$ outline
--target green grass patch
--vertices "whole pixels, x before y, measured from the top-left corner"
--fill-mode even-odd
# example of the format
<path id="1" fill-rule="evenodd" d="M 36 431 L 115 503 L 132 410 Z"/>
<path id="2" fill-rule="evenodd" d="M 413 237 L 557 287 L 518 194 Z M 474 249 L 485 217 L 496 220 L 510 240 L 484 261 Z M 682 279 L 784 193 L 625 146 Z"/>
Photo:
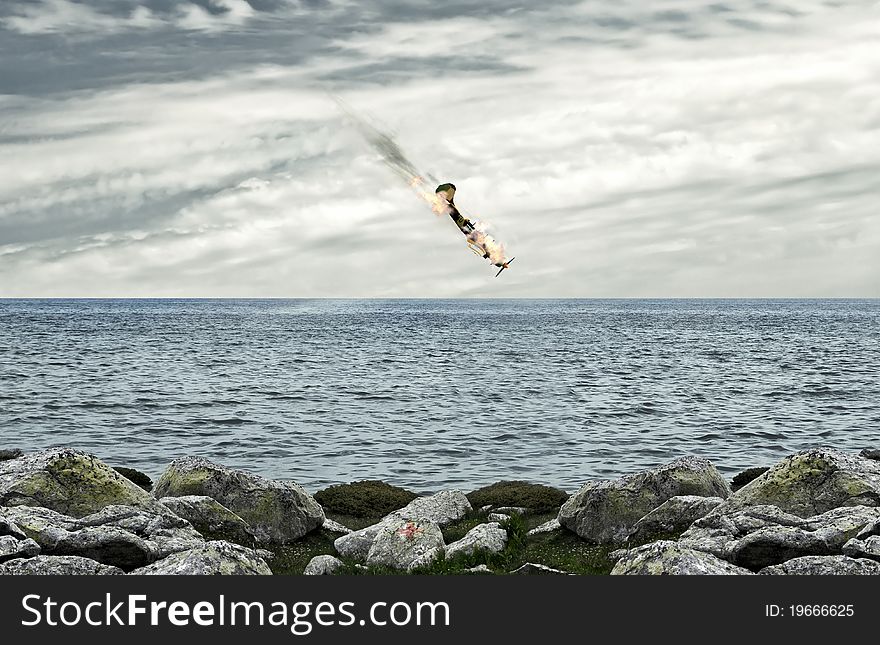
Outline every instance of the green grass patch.
<path id="1" fill-rule="evenodd" d="M 470 512 L 463 518 L 441 528 L 445 544 L 450 544 L 464 537 L 466 533 L 479 524 L 487 523 L 486 513 Z"/>
<path id="2" fill-rule="evenodd" d="M 565 491 L 549 486 L 521 481 L 501 481 L 468 493 L 467 497 L 474 508 L 478 509 L 486 505 L 499 506 L 516 506 L 525 507 L 534 512 L 548 512 L 558 508 L 570 497 Z"/>
<path id="3" fill-rule="evenodd" d="M 324 529 L 319 529 L 308 534 L 296 542 L 286 545 L 271 545 L 263 547 L 272 552 L 275 557 L 266 561 L 274 575 L 299 575 L 303 573 L 305 567 L 312 558 L 318 555 L 332 555 L 338 557 L 333 544 L 334 540 L 340 535 Z"/>
<path id="4" fill-rule="evenodd" d="M 554 514 L 515 515 L 499 524 L 508 532 L 508 543 L 500 553 L 491 553 L 481 550 L 468 554 L 460 554 L 448 559 L 443 555 L 433 562 L 408 572 L 381 566 L 365 566 L 353 560 L 342 558 L 343 563 L 336 575 L 458 575 L 469 574 L 468 569 L 484 564 L 495 574 L 507 574 L 528 562 L 540 564 L 571 573 L 586 575 L 601 575 L 609 573 L 614 563 L 607 558 L 613 547 L 604 547 L 586 542 L 572 532 L 563 529 L 532 536 L 527 535 L 528 530 L 553 518 Z M 277 557 L 269 563 L 274 574 L 301 574 L 308 561 L 316 555 L 330 554 L 339 557 L 333 546 L 333 540 L 339 535 L 322 529 L 309 534 L 295 544 L 271 549 Z M 443 528 L 444 542 L 449 544 L 460 539 L 472 528 L 486 521 L 486 513 L 472 512 L 467 516 Z"/>
<path id="5" fill-rule="evenodd" d="M 393 511 L 403 507 L 417 497 L 414 492 L 376 480 L 367 480 L 331 486 L 315 493 L 314 497 L 323 508 L 328 512 L 355 518 L 367 518 L 382 517 Z"/>
<path id="6" fill-rule="evenodd" d="M 517 566 L 530 562 L 544 565 L 567 572 L 584 575 L 605 575 L 611 572 L 614 564 L 607 555 L 616 548 L 592 544 L 578 537 L 575 533 L 563 529 L 528 537 L 525 547 L 520 553 Z"/>

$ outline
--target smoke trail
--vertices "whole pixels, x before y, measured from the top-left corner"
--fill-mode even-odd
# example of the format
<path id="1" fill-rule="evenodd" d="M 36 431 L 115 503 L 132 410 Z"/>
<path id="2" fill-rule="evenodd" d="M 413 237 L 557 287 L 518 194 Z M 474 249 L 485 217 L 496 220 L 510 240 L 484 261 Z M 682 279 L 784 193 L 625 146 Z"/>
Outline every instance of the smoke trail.
<path id="1" fill-rule="evenodd" d="M 439 183 L 432 175 L 420 171 L 406 156 L 391 136 L 383 132 L 358 115 L 339 97 L 332 96 L 336 103 L 372 149 L 380 156 L 383 162 L 398 176 L 424 201 L 429 205 L 436 215 L 449 215 L 451 211 L 450 205 L 442 196 L 433 192 L 432 188 Z M 500 264 L 506 261 L 506 253 L 503 245 L 488 234 L 488 224 L 479 220 L 472 220 L 475 230 L 467 235 L 468 246 L 478 255 L 485 256 L 494 264 Z"/>

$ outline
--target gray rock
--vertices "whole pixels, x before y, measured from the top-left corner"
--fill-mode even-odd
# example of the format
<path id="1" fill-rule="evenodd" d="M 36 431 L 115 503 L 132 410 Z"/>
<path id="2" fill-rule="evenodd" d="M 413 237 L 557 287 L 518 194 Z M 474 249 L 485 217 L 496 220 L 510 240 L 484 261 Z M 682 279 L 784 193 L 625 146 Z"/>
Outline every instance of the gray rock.
<path id="1" fill-rule="evenodd" d="M 20 540 L 10 535 L 0 536 L 0 563 L 17 558 L 27 558 L 35 556 L 40 553 L 40 547 L 34 540 L 27 538 Z"/>
<path id="2" fill-rule="evenodd" d="M 379 531 L 382 526 L 381 522 L 359 530 L 353 531 L 334 540 L 334 547 L 341 556 L 361 561 L 365 560 L 376 537 Z M 400 519 L 395 517 L 393 521 Z"/>
<path id="3" fill-rule="evenodd" d="M 541 564 L 527 562 L 518 568 L 509 573 L 513 575 L 570 575 L 569 573 Z"/>
<path id="4" fill-rule="evenodd" d="M 20 449 L 0 449 L 0 461 L 4 461 L 20 457 L 25 453 Z"/>
<path id="5" fill-rule="evenodd" d="M 474 574 L 493 574 L 492 570 L 488 566 L 484 564 L 480 564 L 465 570 L 469 573 Z"/>
<path id="6" fill-rule="evenodd" d="M 479 510 L 482 512 L 486 512 L 493 508 L 491 504 L 481 506 Z"/>
<path id="7" fill-rule="evenodd" d="M 860 451 L 859 455 L 865 458 L 875 460 L 880 460 L 880 449 L 875 449 L 865 448 Z"/>
<path id="8" fill-rule="evenodd" d="M 498 523 L 506 521 L 510 519 L 510 515 L 502 513 L 497 513 L 493 512 L 488 514 L 487 519 L 491 522 L 496 522 Z"/>
<path id="9" fill-rule="evenodd" d="M 686 495 L 726 498 L 730 492 L 727 482 L 708 460 L 695 457 L 684 457 L 658 468 L 613 480 L 588 482 L 561 507 L 558 518 L 561 525 L 589 541 L 599 543 L 620 543 L 624 541 L 634 526 L 640 519 L 672 497 Z"/>
<path id="10" fill-rule="evenodd" d="M 408 570 L 431 563 L 439 554 L 445 545 L 439 525 L 430 520 L 418 520 L 400 519 L 393 521 L 382 522 L 366 558 L 367 565 L 384 566 L 402 570 Z"/>
<path id="11" fill-rule="evenodd" d="M 306 566 L 303 573 L 305 575 L 330 575 L 334 574 L 336 570 L 343 565 L 342 561 L 330 555 L 320 555 L 312 558 Z"/>
<path id="12" fill-rule="evenodd" d="M 722 512 L 724 503 L 705 516 L 695 521 L 690 528 L 681 535 L 679 541 L 682 546 L 704 551 L 723 558 L 728 557 L 733 542 L 750 533 L 765 527 L 777 527 L 781 526 L 802 527 L 806 524 L 804 519 L 784 512 L 774 506 L 764 505 L 745 508 L 737 511 Z"/>
<path id="13" fill-rule="evenodd" d="M 854 506 L 836 508 L 815 516 L 808 518 L 804 528 L 813 532 L 818 537 L 824 541 L 830 551 L 840 553 L 845 542 L 854 537 L 862 537 L 869 533 L 872 526 L 880 522 L 880 507 Z"/>
<path id="14" fill-rule="evenodd" d="M 527 535 L 531 536 L 544 533 L 555 531 L 561 528 L 558 518 L 554 518 L 528 531 Z"/>
<path id="15" fill-rule="evenodd" d="M 48 508 L 73 517 L 80 517 L 96 512 L 109 505 L 119 504 L 146 509 L 159 509 L 159 503 L 148 493 L 94 456 L 80 451 L 63 448 L 55 448 L 27 454 L 10 460 L 0 461 L 0 505 L 11 506 L 23 505 Z"/>
<path id="16" fill-rule="evenodd" d="M 436 523 L 440 526 L 445 526 L 464 517 L 473 510 L 471 505 L 464 493 L 458 490 L 449 490 L 439 492 L 430 496 L 416 498 L 404 507 L 389 515 L 395 515 L 408 520 L 425 520 Z"/>
<path id="17" fill-rule="evenodd" d="M 734 565 L 711 554 L 686 547 L 676 542 L 665 540 L 661 540 L 631 550 L 619 560 L 611 571 L 611 575 L 751 575 L 751 571 Z"/>
<path id="18" fill-rule="evenodd" d="M 116 527 L 130 532 L 145 540 L 156 559 L 165 557 L 170 554 L 197 547 L 204 543 L 204 538 L 187 520 L 176 515 L 161 503 L 158 511 L 147 511 L 124 506 L 108 506 L 97 513 L 78 519 L 78 526 L 87 527 Z"/>
<path id="19" fill-rule="evenodd" d="M 387 527 L 392 532 L 408 521 L 412 521 L 419 525 L 423 522 L 432 523 L 442 526 L 460 519 L 473 510 L 465 495 L 460 490 L 442 491 L 434 495 L 417 498 L 405 507 L 391 513 L 374 525 L 344 535 L 334 541 L 334 547 L 341 556 L 362 561 L 366 560 L 378 535 Z"/>
<path id="20" fill-rule="evenodd" d="M 880 563 L 867 559 L 856 559 L 841 555 L 830 555 L 826 556 L 805 556 L 792 559 L 783 563 L 763 568 L 758 573 L 765 575 L 880 575 Z"/>
<path id="21" fill-rule="evenodd" d="M 761 528 L 731 543 L 725 554 L 727 560 L 740 566 L 755 570 L 783 562 L 793 558 L 812 555 L 832 555 L 831 551 L 823 541 L 813 533 L 794 527 L 777 526 Z"/>
<path id="22" fill-rule="evenodd" d="M 248 525 L 242 518 L 212 498 L 206 496 L 191 495 L 176 497 L 163 497 L 160 501 L 176 515 L 189 521 L 198 532 L 208 539 L 221 539 L 248 547 L 253 547 L 256 541 L 255 537 Z"/>
<path id="23" fill-rule="evenodd" d="M 205 539 L 187 522 L 159 504 L 159 512 L 142 509 L 115 505 L 108 506 L 96 513 L 80 518 L 74 518 L 45 508 L 21 506 L 4 509 L 5 516 L 15 522 L 23 532 L 38 543 L 45 555 L 64 555 L 79 556 L 95 560 L 103 564 L 129 569 L 140 567 L 173 553 L 201 545 Z"/>
<path id="24" fill-rule="evenodd" d="M 325 517 L 325 520 L 323 524 L 323 528 L 336 533 L 348 534 L 352 532 L 352 530 L 338 522 Z"/>
<path id="25" fill-rule="evenodd" d="M 880 509 L 862 506 L 837 508 L 808 518 L 802 518 L 782 511 L 776 507 L 763 505 L 747 507 L 735 511 L 720 505 L 710 513 L 696 521 L 678 540 L 682 546 L 708 552 L 740 566 L 758 569 L 803 556 L 840 554 L 844 543 L 880 514 Z"/>
<path id="26" fill-rule="evenodd" d="M 863 540 L 871 536 L 876 535 L 880 535 L 880 521 L 875 521 L 868 524 L 861 530 L 857 533 L 855 537 Z"/>
<path id="27" fill-rule="evenodd" d="M 612 551 L 607 554 L 607 559 L 612 562 L 616 562 L 623 557 L 628 554 L 631 549 L 627 548 L 620 548 Z"/>
<path id="28" fill-rule="evenodd" d="M 853 558 L 866 558 L 880 562 L 880 536 L 876 535 L 872 535 L 863 540 L 856 538 L 849 540 L 843 547 L 844 554 Z"/>
<path id="29" fill-rule="evenodd" d="M 664 537 L 677 536 L 686 530 L 695 521 L 706 515 L 724 501 L 719 497 L 688 496 L 676 496 L 669 499 L 640 519 L 634 526 L 627 539 L 628 544 L 640 544 Z"/>
<path id="30" fill-rule="evenodd" d="M 150 546 L 145 540 L 126 530 L 110 526 L 86 527 L 76 531 L 63 533 L 48 552 L 53 555 L 64 555 L 85 557 L 107 565 L 116 566 L 127 571 L 153 562 L 156 558 Z"/>
<path id="31" fill-rule="evenodd" d="M 518 514 L 522 515 L 527 513 L 528 509 L 524 507 L 514 506 L 504 506 L 493 509 L 496 513 L 508 515 Z"/>
<path id="32" fill-rule="evenodd" d="M 17 539 L 21 540 L 27 537 L 21 529 L 13 522 L 2 515 L 0 515 L 0 536 L 11 536 Z"/>
<path id="33" fill-rule="evenodd" d="M 0 565 L 0 575 L 119 575 L 124 573 L 120 568 L 101 564 L 93 560 L 76 556 L 56 556 L 38 555 L 32 558 L 11 560 Z"/>
<path id="34" fill-rule="evenodd" d="M 460 554 L 471 554 L 478 550 L 482 550 L 491 553 L 499 553 L 505 548 L 508 538 L 507 532 L 496 522 L 491 523 L 478 525 L 469 530 L 463 538 L 448 545 L 445 550 L 446 557 L 450 559 Z"/>
<path id="35" fill-rule="evenodd" d="M 802 517 L 817 515 L 838 507 L 851 506 L 880 506 L 880 462 L 846 453 L 830 448 L 817 448 L 799 452 L 784 459 L 762 475 L 731 495 L 718 510 L 722 512 L 757 505 L 773 505 L 789 513 Z"/>
<path id="36" fill-rule="evenodd" d="M 201 458 L 187 457 L 173 461 L 156 483 L 155 492 L 156 497 L 198 495 L 203 495 L 211 497 L 246 521 L 259 542 L 285 544 L 295 541 L 323 524 L 325 518 L 322 508 L 304 488 L 294 482 L 266 479 L 246 472 L 225 467 Z"/>
<path id="37" fill-rule="evenodd" d="M 129 575 L 272 575 L 267 563 L 252 550 L 226 541 L 209 541 L 197 548 L 173 554 L 147 566 L 132 571 Z"/>

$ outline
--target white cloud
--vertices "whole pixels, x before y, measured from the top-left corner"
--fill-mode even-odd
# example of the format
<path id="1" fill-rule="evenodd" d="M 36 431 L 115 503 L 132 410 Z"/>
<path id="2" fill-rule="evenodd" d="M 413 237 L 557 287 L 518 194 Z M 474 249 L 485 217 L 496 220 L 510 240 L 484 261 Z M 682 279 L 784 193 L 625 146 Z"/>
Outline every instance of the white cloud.
<path id="1" fill-rule="evenodd" d="M 0 295 L 459 296 L 880 296 L 880 218 L 876 217 L 876 174 L 880 167 L 880 52 L 880 10 L 798 4 L 799 13 L 753 8 L 717 16 L 681 3 L 591 4 L 477 20 L 468 17 L 388 24 L 332 40 L 339 49 L 296 66 L 262 65 L 217 74 L 205 80 L 127 85 L 48 100 L 7 98 L 0 104 L 19 138 L 0 149 L 0 231 L 28 234 L 29 240 L 0 238 Z M 422 168 L 458 185 L 457 202 L 467 211 L 491 222 L 518 261 L 501 279 L 469 253 L 451 222 L 433 217 L 344 126 L 324 88 L 341 91 L 350 104 L 382 120 Z M 414 58 L 422 62 L 402 80 L 380 84 L 357 77 L 364 65 L 409 65 Z M 508 64 L 503 74 L 456 69 L 456 57 Z M 321 81 L 335 72 L 352 83 Z M 692 29 L 693 38 L 672 30 Z"/>

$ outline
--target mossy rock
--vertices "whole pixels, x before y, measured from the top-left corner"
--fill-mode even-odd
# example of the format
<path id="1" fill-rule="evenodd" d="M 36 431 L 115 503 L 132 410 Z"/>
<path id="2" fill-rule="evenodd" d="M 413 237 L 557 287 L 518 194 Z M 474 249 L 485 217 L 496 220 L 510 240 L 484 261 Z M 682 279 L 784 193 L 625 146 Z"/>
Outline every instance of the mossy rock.
<path id="1" fill-rule="evenodd" d="M 518 506 L 527 508 L 531 511 L 537 513 L 551 511 L 557 509 L 568 499 L 569 495 L 565 491 L 549 486 L 521 481 L 500 481 L 471 492 L 466 496 L 473 507 L 477 509 L 487 505 L 498 506 Z"/>
<path id="2" fill-rule="evenodd" d="M 315 493 L 314 497 L 326 512 L 357 518 L 370 517 L 382 517 L 405 506 L 419 495 L 411 491 L 376 480 L 367 480 L 331 486 Z"/>
<path id="3" fill-rule="evenodd" d="M 135 469 L 124 467 L 113 467 L 116 472 L 117 472 L 130 481 L 136 484 L 147 492 L 151 491 L 153 486 L 153 482 L 151 478 L 145 474 Z"/>
<path id="4" fill-rule="evenodd" d="M 785 458 L 767 471 L 731 495 L 723 510 L 740 508 L 757 505 L 773 505 L 788 513 L 806 518 L 843 506 L 880 506 L 880 462 L 875 461 L 830 448 L 821 447 L 801 451 Z"/>
<path id="5" fill-rule="evenodd" d="M 0 462 L 0 505 L 13 506 L 23 505 L 43 507 L 74 517 L 82 517 L 98 511 L 110 505 L 122 505 L 154 510 L 163 508 L 152 496 L 94 456 L 81 451 L 64 448 L 53 448 Z"/>
<path id="6" fill-rule="evenodd" d="M 195 495 L 211 497 L 246 522 L 260 544 L 276 543 L 283 544 L 295 541 L 322 525 L 324 520 L 324 513 L 320 506 L 304 488 L 295 482 L 282 480 L 270 480 L 254 474 L 224 466 L 199 457 L 183 457 L 172 462 L 156 483 L 154 494 L 158 497 L 179 497 Z"/>
<path id="7" fill-rule="evenodd" d="M 734 476 L 731 482 L 731 490 L 736 491 L 743 487 L 769 470 L 769 467 L 752 467 L 754 468 L 749 468 Z"/>

